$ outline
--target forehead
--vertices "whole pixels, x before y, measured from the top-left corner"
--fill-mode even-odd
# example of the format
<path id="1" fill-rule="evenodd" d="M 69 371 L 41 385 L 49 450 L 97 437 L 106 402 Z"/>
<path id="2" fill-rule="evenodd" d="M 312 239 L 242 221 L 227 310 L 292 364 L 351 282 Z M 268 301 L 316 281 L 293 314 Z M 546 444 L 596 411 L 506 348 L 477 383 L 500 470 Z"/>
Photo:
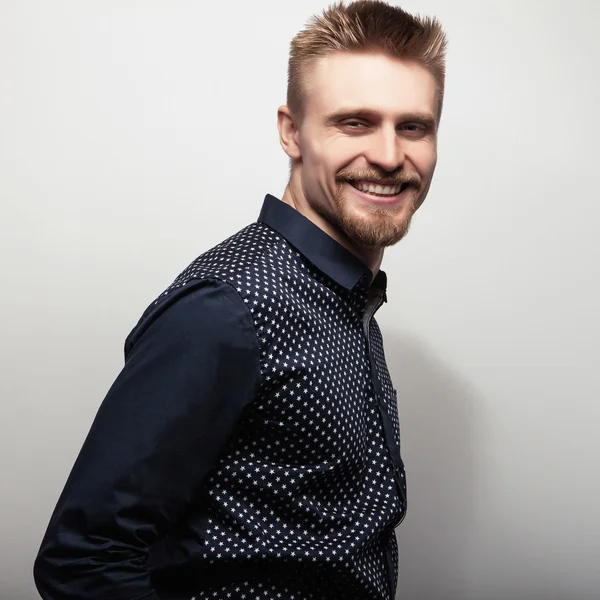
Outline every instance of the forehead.
<path id="1" fill-rule="evenodd" d="M 339 52 L 317 59 L 306 80 L 305 110 L 307 115 L 324 115 L 334 112 L 344 106 L 358 106 L 391 115 L 398 113 L 428 111 L 435 115 L 436 100 L 436 83 L 432 74 L 424 67 L 416 62 L 392 57 L 379 53 L 361 53 Z"/>

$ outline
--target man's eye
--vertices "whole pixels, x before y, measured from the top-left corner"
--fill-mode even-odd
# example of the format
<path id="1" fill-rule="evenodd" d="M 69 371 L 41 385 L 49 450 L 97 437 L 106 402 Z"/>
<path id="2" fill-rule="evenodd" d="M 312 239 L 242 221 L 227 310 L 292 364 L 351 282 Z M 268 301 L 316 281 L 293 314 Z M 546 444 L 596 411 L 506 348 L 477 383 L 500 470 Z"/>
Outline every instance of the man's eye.
<path id="1" fill-rule="evenodd" d="M 423 125 L 416 123 L 409 123 L 407 124 L 401 125 L 400 130 L 409 132 L 410 133 L 423 133 L 427 130 L 426 129 Z"/>
<path id="2" fill-rule="evenodd" d="M 358 121 L 347 121 L 343 124 L 348 127 L 356 129 L 361 128 L 367 126 L 363 123 Z"/>

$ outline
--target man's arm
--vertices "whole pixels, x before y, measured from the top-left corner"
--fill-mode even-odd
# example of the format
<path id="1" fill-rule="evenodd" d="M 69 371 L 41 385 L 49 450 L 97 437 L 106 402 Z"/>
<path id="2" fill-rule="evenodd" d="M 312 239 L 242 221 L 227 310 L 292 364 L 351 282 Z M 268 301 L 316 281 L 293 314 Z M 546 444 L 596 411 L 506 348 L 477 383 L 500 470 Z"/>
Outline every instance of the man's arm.
<path id="1" fill-rule="evenodd" d="M 142 334 L 129 353 L 124 367 L 103 401 L 53 514 L 34 566 L 35 583 L 43 600 L 131 600 L 136 599 L 157 600 L 146 566 L 149 547 L 163 536 L 185 514 L 207 474 L 223 450 L 243 410 L 253 399 L 260 381 L 259 351 L 251 314 L 241 299 L 229 285 L 218 282 L 206 282 L 167 308 Z"/>

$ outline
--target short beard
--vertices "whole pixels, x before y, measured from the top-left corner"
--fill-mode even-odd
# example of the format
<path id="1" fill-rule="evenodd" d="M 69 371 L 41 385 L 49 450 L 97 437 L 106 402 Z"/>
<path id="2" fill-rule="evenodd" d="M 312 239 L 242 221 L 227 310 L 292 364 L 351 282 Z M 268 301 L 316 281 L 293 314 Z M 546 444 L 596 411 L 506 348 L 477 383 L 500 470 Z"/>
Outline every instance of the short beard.
<path id="1" fill-rule="evenodd" d="M 370 249 L 382 248 L 394 245 L 404 238 L 409 231 L 412 217 L 416 210 L 418 194 L 415 180 L 409 182 L 408 192 L 409 196 L 405 201 L 410 203 L 410 207 L 403 207 L 403 218 L 398 218 L 395 211 L 390 209 L 374 206 L 367 207 L 368 215 L 362 216 L 355 213 L 352 209 L 350 203 L 344 198 L 343 181 L 338 181 L 335 197 L 335 209 L 330 212 L 318 205 L 314 207 L 320 214 L 335 226 L 351 241 L 358 246 Z"/>

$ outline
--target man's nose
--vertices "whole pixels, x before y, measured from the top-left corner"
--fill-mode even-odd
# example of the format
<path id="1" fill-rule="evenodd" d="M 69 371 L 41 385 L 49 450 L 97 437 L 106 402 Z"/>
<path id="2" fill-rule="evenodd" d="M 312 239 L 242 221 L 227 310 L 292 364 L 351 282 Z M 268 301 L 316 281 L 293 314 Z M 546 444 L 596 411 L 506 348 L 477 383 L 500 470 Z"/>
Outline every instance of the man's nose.
<path id="1" fill-rule="evenodd" d="M 403 166 L 405 159 L 405 155 L 403 147 L 403 141 L 397 133 L 395 129 L 386 129 L 379 130 L 376 134 L 371 137 L 372 144 L 365 153 L 365 157 L 369 163 L 377 165 L 383 169 L 391 172 Z"/>

